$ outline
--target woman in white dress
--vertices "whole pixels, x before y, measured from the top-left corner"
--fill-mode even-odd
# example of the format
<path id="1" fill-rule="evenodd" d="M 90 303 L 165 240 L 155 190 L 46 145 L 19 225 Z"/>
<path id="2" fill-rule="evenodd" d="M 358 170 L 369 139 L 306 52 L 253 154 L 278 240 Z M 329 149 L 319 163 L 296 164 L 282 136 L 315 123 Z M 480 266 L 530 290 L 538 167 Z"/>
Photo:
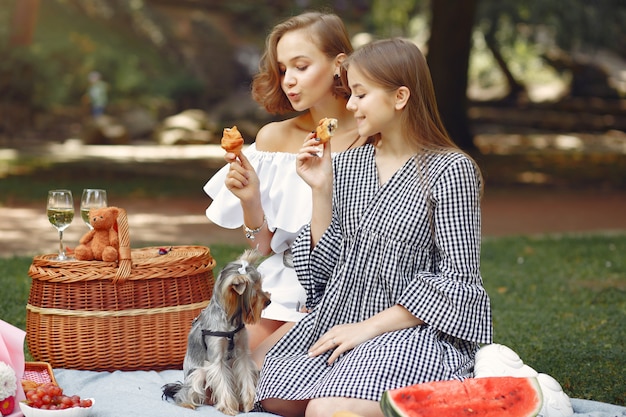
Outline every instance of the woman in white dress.
<path id="1" fill-rule="evenodd" d="M 310 12 L 287 19 L 273 28 L 266 41 L 266 50 L 261 60 L 260 71 L 254 78 L 252 88 L 253 98 L 270 113 L 279 114 L 299 112 L 297 116 L 281 121 L 269 123 L 260 129 L 253 144 L 238 158 L 232 153 L 225 154 L 228 164 L 212 177 L 203 189 L 213 200 L 207 210 L 207 217 L 216 224 L 226 228 L 242 227 L 251 247 L 256 247 L 268 257 L 259 268 L 264 277 L 263 288 L 271 294 L 271 304 L 264 310 L 262 322 L 247 328 L 253 355 L 260 368 L 266 352 L 296 322 L 302 318 L 306 296 L 292 266 L 290 246 L 302 227 L 311 217 L 311 189 L 295 172 L 296 154 L 306 139 L 310 138 L 320 119 L 330 117 L 338 119 L 338 127 L 333 138 L 334 151 L 340 151 L 355 147 L 366 141 L 359 137 L 354 119 L 346 107 L 348 92 L 341 82 L 341 62 L 353 51 L 347 31 L 340 18 L 333 14 Z"/>
<path id="2" fill-rule="evenodd" d="M 321 158 L 315 154 L 315 140 L 306 142 L 297 157 L 297 172 L 312 188 L 312 219 L 293 244 L 294 265 L 307 293 L 307 308 L 312 310 L 267 353 L 256 394 L 262 409 L 286 417 L 330 416 L 343 409 L 365 417 L 382 416 L 379 402 L 384 390 L 435 380 L 471 378 L 478 344 L 492 342 L 491 306 L 480 275 L 480 214 L 481 174 L 476 164 L 453 144 L 441 123 L 426 61 L 416 45 L 407 40 L 395 39 L 370 43 L 355 51 L 345 62 L 351 94 L 347 107 L 354 112 L 360 135 L 376 137 L 374 142 L 339 154 L 331 160 L 329 153 L 334 143 L 326 143 Z"/>

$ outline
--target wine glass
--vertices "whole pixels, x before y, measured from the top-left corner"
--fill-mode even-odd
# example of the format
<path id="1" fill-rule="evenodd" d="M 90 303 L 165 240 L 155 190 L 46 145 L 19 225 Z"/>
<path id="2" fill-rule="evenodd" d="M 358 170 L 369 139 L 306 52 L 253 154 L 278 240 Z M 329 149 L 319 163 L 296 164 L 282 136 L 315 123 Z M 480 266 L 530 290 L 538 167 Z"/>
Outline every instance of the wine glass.
<path id="1" fill-rule="evenodd" d="M 93 208 L 98 208 L 107 207 L 107 195 L 106 190 L 102 189 L 84 189 L 82 193 L 80 209 L 81 218 L 87 225 L 90 229 L 94 229 L 93 228 L 90 223 L 89 214 L 89 210 Z"/>
<path id="2" fill-rule="evenodd" d="M 47 209 L 47 215 L 50 222 L 59 232 L 59 252 L 58 256 L 55 260 L 63 261 L 69 259 L 66 255 L 63 243 L 63 232 L 72 222 L 74 215 L 74 207 L 72 194 L 70 190 L 58 189 L 60 190 L 51 190 L 48 192 Z"/>

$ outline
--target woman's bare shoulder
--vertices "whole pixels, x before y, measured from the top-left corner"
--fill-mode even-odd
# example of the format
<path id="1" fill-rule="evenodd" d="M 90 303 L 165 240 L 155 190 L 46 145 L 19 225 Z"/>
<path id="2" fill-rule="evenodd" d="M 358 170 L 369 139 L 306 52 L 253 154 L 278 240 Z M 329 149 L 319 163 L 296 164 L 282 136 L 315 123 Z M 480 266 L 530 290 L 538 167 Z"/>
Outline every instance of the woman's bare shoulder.
<path id="1" fill-rule="evenodd" d="M 275 140 L 277 136 L 281 134 L 284 129 L 283 125 L 286 121 L 281 121 L 277 122 L 271 122 L 261 127 L 257 134 L 256 139 L 256 145 L 258 149 L 267 150 L 264 148 L 270 147 Z"/>
<path id="2" fill-rule="evenodd" d="M 257 150 L 271 152 L 279 152 L 296 153 L 300 148 L 308 132 L 300 127 L 301 123 L 299 119 L 301 116 L 296 117 L 287 119 L 281 121 L 271 122 L 263 126 L 258 132 L 256 138 L 256 146 Z"/>

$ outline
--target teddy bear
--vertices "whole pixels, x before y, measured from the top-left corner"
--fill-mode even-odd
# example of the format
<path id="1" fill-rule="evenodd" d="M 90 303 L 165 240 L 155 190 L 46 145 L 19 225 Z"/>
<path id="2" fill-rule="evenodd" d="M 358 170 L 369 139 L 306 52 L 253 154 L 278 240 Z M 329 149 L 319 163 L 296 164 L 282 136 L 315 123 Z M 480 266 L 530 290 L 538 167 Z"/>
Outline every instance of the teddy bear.
<path id="1" fill-rule="evenodd" d="M 104 207 L 100 208 L 90 209 L 89 214 L 89 220 L 93 229 L 88 232 L 80 239 L 79 244 L 74 250 L 74 255 L 77 260 L 99 260 L 109 262 L 113 262 L 118 260 L 119 244 L 119 237 L 117 232 L 115 226 L 120 209 L 116 207 Z"/>

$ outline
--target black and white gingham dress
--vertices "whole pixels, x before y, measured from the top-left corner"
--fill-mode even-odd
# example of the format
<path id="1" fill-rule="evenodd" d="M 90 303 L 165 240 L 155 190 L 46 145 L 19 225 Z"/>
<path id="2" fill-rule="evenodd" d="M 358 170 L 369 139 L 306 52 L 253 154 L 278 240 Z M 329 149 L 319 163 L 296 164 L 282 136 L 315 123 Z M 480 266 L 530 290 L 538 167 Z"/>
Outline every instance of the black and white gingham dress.
<path id="1" fill-rule="evenodd" d="M 472 376 L 475 353 L 481 343 L 492 343 L 492 329 L 490 305 L 479 271 L 480 232 L 479 179 L 472 162 L 460 153 L 435 154 L 409 160 L 384 186 L 379 184 L 372 145 L 366 145 L 339 155 L 333 160 L 335 173 L 333 216 L 330 226 L 314 249 L 310 251 L 310 227 L 306 227 L 293 245 L 294 261 L 299 278 L 307 292 L 307 305 L 315 308 L 273 347 L 265 358 L 256 399 L 275 398 L 297 400 L 321 397 L 349 397 L 379 401 L 384 390 L 433 380 L 458 379 Z M 359 322 L 395 304 L 401 304 L 427 325 L 386 333 L 364 343 L 345 353 L 332 365 L 327 364 L 329 353 L 313 358 L 307 357 L 307 350 L 321 335 L 336 324 Z"/>

